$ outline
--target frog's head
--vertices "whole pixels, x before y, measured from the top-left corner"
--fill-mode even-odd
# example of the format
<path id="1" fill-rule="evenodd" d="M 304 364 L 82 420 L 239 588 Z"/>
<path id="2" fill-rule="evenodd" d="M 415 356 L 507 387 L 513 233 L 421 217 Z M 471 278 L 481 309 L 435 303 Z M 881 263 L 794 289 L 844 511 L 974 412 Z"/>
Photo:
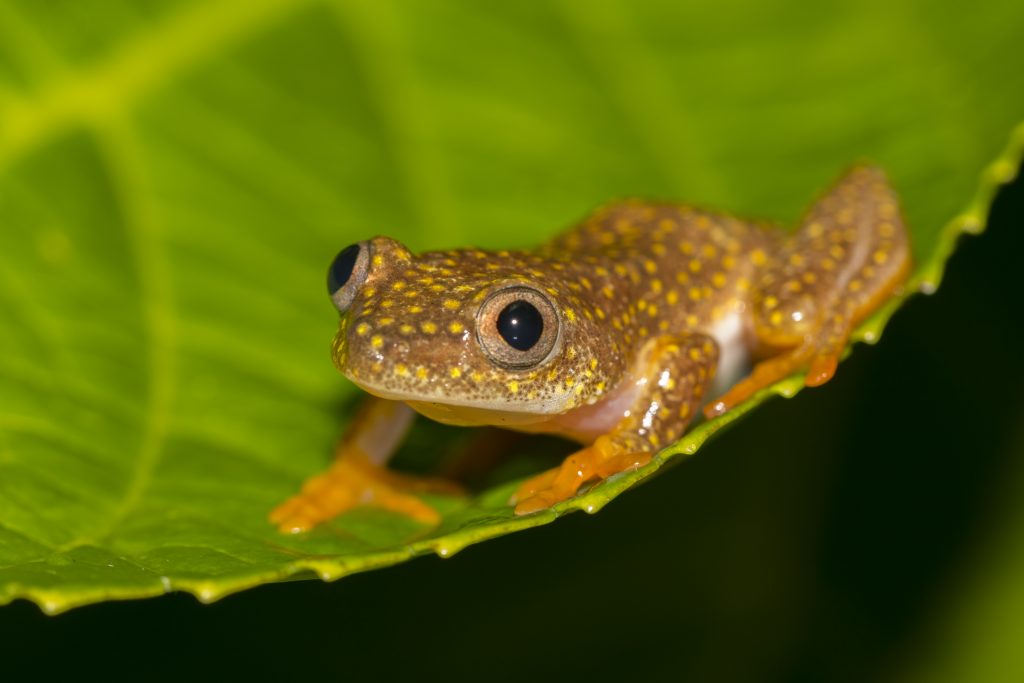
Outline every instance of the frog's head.
<path id="1" fill-rule="evenodd" d="M 551 262 L 529 253 L 499 251 L 465 250 L 426 253 L 416 256 L 395 240 L 379 237 L 347 247 L 336 256 L 328 272 L 328 290 L 342 317 L 333 347 L 334 362 L 342 373 L 366 391 L 385 398 L 404 401 L 433 418 L 455 424 L 525 424 L 598 400 L 621 370 L 620 350 L 601 327 L 599 315 L 581 299 L 582 287 L 567 264 Z"/>

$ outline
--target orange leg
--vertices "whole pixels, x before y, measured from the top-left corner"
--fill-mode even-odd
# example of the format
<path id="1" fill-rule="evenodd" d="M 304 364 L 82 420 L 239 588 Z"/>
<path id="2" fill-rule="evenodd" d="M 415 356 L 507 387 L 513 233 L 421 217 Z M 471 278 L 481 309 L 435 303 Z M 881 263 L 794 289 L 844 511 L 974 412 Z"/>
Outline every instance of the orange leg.
<path id="1" fill-rule="evenodd" d="M 637 396 L 634 404 L 610 433 L 600 436 L 590 445 L 568 456 L 559 467 L 536 476 L 522 484 L 513 497 L 516 515 L 524 515 L 544 509 L 575 496 L 582 485 L 644 466 L 661 447 L 668 445 L 682 434 L 705 390 L 712 380 L 718 360 L 718 348 L 711 339 L 701 334 L 693 333 L 654 339 L 645 350 L 645 370 L 642 377 L 633 380 Z M 567 414 L 561 418 L 571 420 L 572 416 Z"/>
<path id="2" fill-rule="evenodd" d="M 400 442 L 412 421 L 413 411 L 403 404 L 371 398 L 360 412 L 339 445 L 335 460 L 328 470 L 307 480 L 300 492 L 275 508 L 268 518 L 284 533 L 296 533 L 308 530 L 319 524 L 358 506 L 379 507 L 427 524 L 436 524 L 439 520 L 439 514 L 414 494 L 428 492 L 452 495 L 462 493 L 457 485 L 442 479 L 414 477 L 390 471 L 384 465 Z"/>
<path id="3" fill-rule="evenodd" d="M 807 369 L 806 386 L 821 386 L 833 377 L 854 325 L 882 304 L 900 286 L 910 268 L 910 253 L 896 195 L 880 168 L 857 165 L 841 179 L 805 215 L 800 229 L 782 244 L 762 272 L 753 293 L 751 312 L 754 333 L 763 346 L 790 349 L 758 364 L 750 375 L 703 409 L 707 418 L 722 414 L 768 386 L 802 369 Z"/>

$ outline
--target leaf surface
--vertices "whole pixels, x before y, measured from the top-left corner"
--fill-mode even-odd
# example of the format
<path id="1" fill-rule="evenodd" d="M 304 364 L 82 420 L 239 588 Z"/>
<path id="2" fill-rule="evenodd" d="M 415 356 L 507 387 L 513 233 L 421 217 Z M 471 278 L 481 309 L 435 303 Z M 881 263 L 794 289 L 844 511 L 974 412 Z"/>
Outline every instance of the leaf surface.
<path id="1" fill-rule="evenodd" d="M 535 244 L 614 196 L 635 195 L 678 199 L 792 223 L 812 197 L 852 161 L 870 157 L 888 169 L 904 200 L 917 266 L 910 290 L 934 290 L 960 232 L 982 230 L 994 191 L 1016 173 L 1024 143 L 1024 89 L 1010 87 L 1024 67 L 1016 29 L 1024 20 L 1020 3 L 849 2 L 824 7 L 806 2 L 573 2 L 473 3 L 241 0 L 82 4 L 0 1 L 0 602 L 24 596 L 51 613 L 94 601 L 186 590 L 207 601 L 267 581 L 314 574 L 330 579 L 433 552 L 446 556 L 478 541 L 551 521 L 571 510 L 596 511 L 624 490 L 698 448 L 710 435 L 775 393 L 790 395 L 801 387 L 797 376 L 723 417 L 702 424 L 640 471 L 620 476 L 550 511 L 517 519 L 505 503 L 516 479 L 498 481 L 463 502 L 435 499 L 445 518 L 433 531 L 378 511 L 357 510 L 305 536 L 281 536 L 266 521 L 266 513 L 327 462 L 332 443 L 355 408 L 354 392 L 332 368 L 327 352 L 337 318 L 323 293 L 323 269 L 341 246 L 383 232 L 418 250 L 452 246 L 511 247 Z M 897 301 L 862 325 L 857 338 L 875 342 Z M 445 452 L 456 437 L 444 431 L 440 445 L 423 451 Z"/>

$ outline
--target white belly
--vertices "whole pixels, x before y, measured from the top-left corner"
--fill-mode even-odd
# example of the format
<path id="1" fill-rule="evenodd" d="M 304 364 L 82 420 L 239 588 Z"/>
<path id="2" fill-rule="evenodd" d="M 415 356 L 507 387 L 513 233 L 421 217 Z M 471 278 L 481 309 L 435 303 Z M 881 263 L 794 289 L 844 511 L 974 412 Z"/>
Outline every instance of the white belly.
<path id="1" fill-rule="evenodd" d="M 706 331 L 713 337 L 719 346 L 720 358 L 715 378 L 710 392 L 706 396 L 708 401 L 723 394 L 734 384 L 749 372 L 751 359 L 746 337 L 746 332 L 741 313 L 737 311 L 723 318 Z"/>

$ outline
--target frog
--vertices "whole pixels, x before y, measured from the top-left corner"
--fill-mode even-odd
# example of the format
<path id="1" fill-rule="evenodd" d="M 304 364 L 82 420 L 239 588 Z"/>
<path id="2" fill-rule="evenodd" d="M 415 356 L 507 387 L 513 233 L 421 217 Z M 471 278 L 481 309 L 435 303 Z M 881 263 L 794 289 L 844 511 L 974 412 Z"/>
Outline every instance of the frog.
<path id="1" fill-rule="evenodd" d="M 866 161 L 852 165 L 810 204 L 794 228 L 689 204 L 629 198 L 605 203 L 565 232 L 531 250 L 456 249 L 415 254 L 396 240 L 381 235 L 343 248 L 328 269 L 328 293 L 340 316 L 332 347 L 334 365 L 368 396 L 337 445 L 333 463 L 270 513 L 269 520 L 285 533 L 300 533 L 359 506 L 377 507 L 432 526 L 441 518 L 422 494 L 460 495 L 459 485 L 437 477 L 416 477 L 387 468 L 417 414 L 449 425 L 484 426 L 565 437 L 579 446 L 558 466 L 524 480 L 509 500 L 516 516 L 549 509 L 614 476 L 641 468 L 697 421 L 724 414 L 792 374 L 803 371 L 806 386 L 817 387 L 832 379 L 856 325 L 903 289 L 911 266 L 911 252 L 899 196 L 882 168 Z"/>

